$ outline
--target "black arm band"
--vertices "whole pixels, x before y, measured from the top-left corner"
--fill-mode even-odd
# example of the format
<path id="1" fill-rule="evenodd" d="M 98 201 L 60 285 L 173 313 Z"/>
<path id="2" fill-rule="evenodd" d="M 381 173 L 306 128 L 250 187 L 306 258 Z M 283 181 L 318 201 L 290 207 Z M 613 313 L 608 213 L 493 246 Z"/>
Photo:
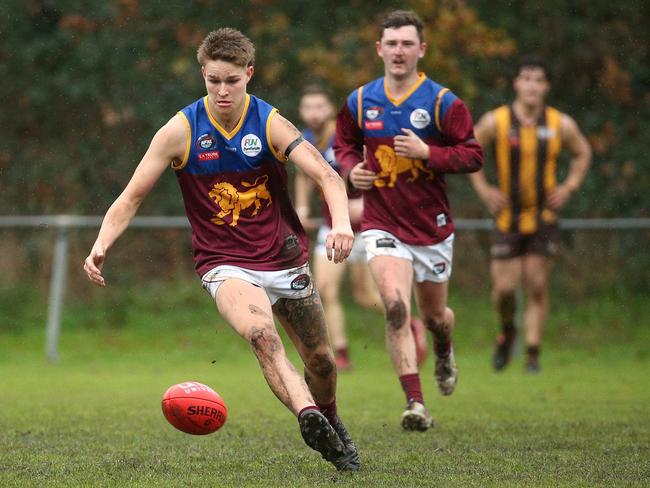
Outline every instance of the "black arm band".
<path id="1" fill-rule="evenodd" d="M 286 159 L 289 159 L 289 156 L 292 151 L 301 143 L 305 140 L 303 136 L 301 135 L 288 145 L 284 153 Z"/>

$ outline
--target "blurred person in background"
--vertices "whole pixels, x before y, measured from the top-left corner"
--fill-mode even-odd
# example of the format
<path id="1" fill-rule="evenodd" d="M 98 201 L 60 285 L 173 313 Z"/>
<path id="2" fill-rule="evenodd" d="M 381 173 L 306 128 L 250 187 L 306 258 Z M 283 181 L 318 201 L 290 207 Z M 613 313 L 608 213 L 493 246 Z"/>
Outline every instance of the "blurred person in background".
<path id="1" fill-rule="evenodd" d="M 435 359 L 435 380 L 442 395 L 451 395 L 456 387 L 458 373 L 452 343 L 455 313 L 447 306 L 448 288 L 452 267 L 454 227 L 446 191 L 445 173 L 469 173 L 481 169 L 482 151 L 474 137 L 470 111 L 457 96 L 418 71 L 418 62 L 426 53 L 422 20 L 412 11 L 394 11 L 385 16 L 380 27 L 376 50 L 384 65 L 384 76 L 354 90 L 349 96 L 338 114 L 335 152 L 345 178 L 353 188 L 362 191 L 364 203 L 361 227 L 371 272 L 380 292 L 385 310 L 387 347 L 406 398 L 407 406 L 400 419 L 403 429 L 425 431 L 434 423 L 424 404 L 417 361 L 416 342 L 410 324 L 412 287 L 415 291 L 416 302 L 425 325 L 433 335 Z"/>
<path id="2" fill-rule="evenodd" d="M 324 244 L 331 229 L 332 219 L 325 202 L 321 197 L 321 222 L 320 227 L 311 214 L 311 203 L 315 182 L 300 170 L 295 176 L 295 199 L 296 211 L 304 227 L 309 230 L 318 229 L 314 252 L 313 263 L 315 284 L 322 300 L 338 371 L 350 370 L 352 366 L 346 332 L 346 321 L 340 295 L 345 270 L 349 268 L 352 296 L 355 302 L 364 308 L 381 310 L 381 300 L 371 276 L 366 261 L 365 246 L 360 236 L 356 234 L 352 250 L 345 263 L 336 264 L 327 258 Z M 334 156 L 333 145 L 336 125 L 334 108 L 329 94 L 322 86 L 314 84 L 304 88 L 299 105 L 299 113 L 306 127 L 303 131 L 304 138 L 315 146 L 335 171 L 339 172 L 339 167 Z M 359 192 L 348 194 L 348 208 L 353 231 L 358 232 L 362 208 L 362 200 Z"/>
<path id="3" fill-rule="evenodd" d="M 483 115 L 475 127 L 476 137 L 484 150 L 493 149 L 496 166 L 497 185 L 489 183 L 483 170 L 470 175 L 470 180 L 478 195 L 495 217 L 496 227 L 490 252 L 491 256 L 492 298 L 500 320 L 501 330 L 497 338 L 492 364 L 497 371 L 502 370 L 510 361 L 517 331 L 515 324 L 516 304 L 515 292 L 522 284 L 526 299 L 523 321 L 526 349 L 525 369 L 533 374 L 540 371 L 540 347 L 549 305 L 548 283 L 552 260 L 558 251 L 559 241 L 558 214 L 582 183 L 591 161 L 591 149 L 575 121 L 569 116 L 545 104 L 545 98 L 550 88 L 551 76 L 545 63 L 539 58 L 529 56 L 519 63 L 513 83 L 515 98 L 512 104 L 499 107 Z M 572 158 L 568 174 L 562 182 L 557 181 L 557 159 L 563 147 L 567 148 Z"/>
<path id="4" fill-rule="evenodd" d="M 106 283 L 101 271 L 108 251 L 127 227 L 143 200 L 166 169 L 170 166 L 177 176 L 191 228 L 196 270 L 204 288 L 212 297 L 220 313 L 235 331 L 248 341 L 257 358 L 268 385 L 281 402 L 296 416 L 304 441 L 340 470 L 357 470 L 360 464 L 356 448 L 336 411 L 336 369 L 318 293 L 312 283 L 308 262 L 307 238 L 290 201 L 286 164 L 289 158 L 320 187 L 332 216 L 332 225 L 325 242 L 327 256 L 338 264 L 349 255 L 354 239 L 348 216 L 346 189 L 342 180 L 313 146 L 305 141 L 298 130 L 269 104 L 247 92 L 247 85 L 253 75 L 255 49 L 251 41 L 238 30 L 223 28 L 212 32 L 201 43 L 197 55 L 208 94 L 181 110 L 159 129 L 125 189 L 108 210 L 84 268 L 90 280 L 103 287 Z M 273 320 L 274 313 L 297 349 L 304 364 L 304 379 L 289 360 Z"/>

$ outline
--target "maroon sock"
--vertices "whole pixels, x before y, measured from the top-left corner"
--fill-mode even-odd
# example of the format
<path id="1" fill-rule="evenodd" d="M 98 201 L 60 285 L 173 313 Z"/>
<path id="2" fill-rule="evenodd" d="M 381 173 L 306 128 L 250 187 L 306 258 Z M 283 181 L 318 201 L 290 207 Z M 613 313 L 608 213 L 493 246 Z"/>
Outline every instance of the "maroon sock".
<path id="1" fill-rule="evenodd" d="M 318 407 L 323 414 L 332 425 L 337 418 L 337 414 L 336 397 L 332 402 L 328 404 L 317 404 Z"/>
<path id="2" fill-rule="evenodd" d="M 451 340 L 444 342 L 435 342 L 434 340 L 434 348 L 436 356 L 440 357 L 441 358 L 445 358 L 450 354 L 451 350 Z"/>
<path id="3" fill-rule="evenodd" d="M 320 411 L 319 407 L 315 405 L 310 405 L 306 407 L 305 407 L 299 411 L 298 416 L 299 418 L 302 414 L 302 413 L 308 410 L 313 410 Z"/>
<path id="4" fill-rule="evenodd" d="M 414 401 L 424 404 L 422 390 L 419 375 L 418 373 L 413 373 L 400 376 L 399 379 L 402 386 L 403 390 L 406 394 L 407 402 Z"/>

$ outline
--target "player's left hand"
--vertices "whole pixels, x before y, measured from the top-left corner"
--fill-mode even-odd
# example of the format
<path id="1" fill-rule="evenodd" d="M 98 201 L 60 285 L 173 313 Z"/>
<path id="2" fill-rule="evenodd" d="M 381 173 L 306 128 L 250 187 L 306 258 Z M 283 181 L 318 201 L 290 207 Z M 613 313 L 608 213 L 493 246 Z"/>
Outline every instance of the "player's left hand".
<path id="1" fill-rule="evenodd" d="M 326 253 L 328 260 L 338 263 L 343 262 L 350 254 L 354 240 L 354 233 L 349 225 L 343 226 L 333 226 L 333 227 L 328 234 L 326 242 Z"/>
<path id="2" fill-rule="evenodd" d="M 548 206 L 553 210 L 559 210 L 564 207 L 570 198 L 572 193 L 572 191 L 567 185 L 563 184 L 555 187 L 549 194 L 547 200 Z"/>
<path id="3" fill-rule="evenodd" d="M 394 137 L 394 147 L 396 155 L 413 159 L 428 160 L 430 152 L 429 150 L 429 146 L 410 129 L 406 128 L 401 129 L 405 135 L 398 135 Z"/>

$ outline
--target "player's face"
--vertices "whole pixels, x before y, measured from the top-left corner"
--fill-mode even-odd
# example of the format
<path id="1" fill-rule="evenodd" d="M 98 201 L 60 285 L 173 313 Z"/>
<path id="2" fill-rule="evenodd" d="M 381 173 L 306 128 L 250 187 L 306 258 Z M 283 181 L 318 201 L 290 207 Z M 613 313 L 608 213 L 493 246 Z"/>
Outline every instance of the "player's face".
<path id="1" fill-rule="evenodd" d="M 333 108 L 331 103 L 325 95 L 321 94 L 309 94 L 303 96 L 300 102 L 299 109 L 300 116 L 309 129 L 316 131 L 322 129 L 326 122 L 332 118 L 333 114 Z"/>
<path id="2" fill-rule="evenodd" d="M 547 93 L 550 87 L 549 83 L 542 68 L 534 67 L 521 69 L 519 74 L 514 81 L 514 88 L 518 99 L 525 104 L 531 106 L 538 106 L 542 104 Z"/>
<path id="3" fill-rule="evenodd" d="M 246 92 L 246 87 L 253 74 L 253 67 L 243 67 L 221 60 L 209 61 L 202 67 L 202 71 L 209 100 L 211 109 L 214 109 L 216 115 L 227 117 L 237 113 L 242 109 Z"/>
<path id="4" fill-rule="evenodd" d="M 376 47 L 378 55 L 382 58 L 385 66 L 386 74 L 393 77 L 398 80 L 407 78 L 417 71 L 417 64 L 419 59 L 423 57 L 426 49 L 426 43 L 420 41 L 416 27 L 411 25 L 395 28 L 390 28 L 384 29 L 381 40 L 376 42 Z"/>

